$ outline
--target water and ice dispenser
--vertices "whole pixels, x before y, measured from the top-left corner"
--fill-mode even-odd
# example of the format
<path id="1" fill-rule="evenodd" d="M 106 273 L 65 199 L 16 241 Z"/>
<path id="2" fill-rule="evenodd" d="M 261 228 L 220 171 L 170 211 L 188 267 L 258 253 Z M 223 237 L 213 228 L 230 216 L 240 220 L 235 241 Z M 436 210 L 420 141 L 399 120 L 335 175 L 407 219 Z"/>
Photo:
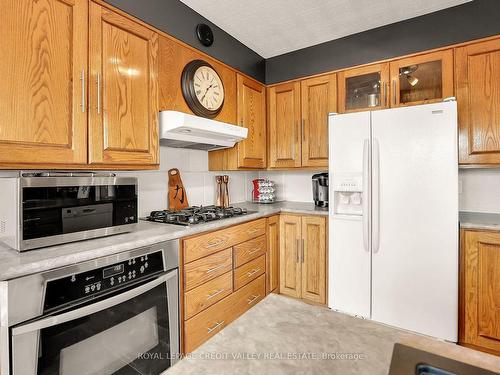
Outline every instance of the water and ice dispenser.
<path id="1" fill-rule="evenodd" d="M 333 214 L 359 215 L 363 215 L 363 181 L 362 174 L 338 174 L 333 176 L 332 182 L 333 200 Z"/>

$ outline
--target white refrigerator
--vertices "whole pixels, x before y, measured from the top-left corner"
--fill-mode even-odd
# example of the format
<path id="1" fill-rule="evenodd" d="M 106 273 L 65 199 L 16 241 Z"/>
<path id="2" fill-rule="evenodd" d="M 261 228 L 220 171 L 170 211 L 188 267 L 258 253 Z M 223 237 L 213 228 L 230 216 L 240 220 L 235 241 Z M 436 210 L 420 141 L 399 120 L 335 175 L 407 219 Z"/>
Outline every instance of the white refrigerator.
<path id="1" fill-rule="evenodd" d="M 457 117 L 456 101 L 446 101 L 441 103 L 350 114 L 329 114 L 330 167 L 329 258 L 329 306 L 335 310 L 380 322 L 392 326 L 456 342 L 458 326 L 458 245 L 459 239 L 458 202 Z"/>

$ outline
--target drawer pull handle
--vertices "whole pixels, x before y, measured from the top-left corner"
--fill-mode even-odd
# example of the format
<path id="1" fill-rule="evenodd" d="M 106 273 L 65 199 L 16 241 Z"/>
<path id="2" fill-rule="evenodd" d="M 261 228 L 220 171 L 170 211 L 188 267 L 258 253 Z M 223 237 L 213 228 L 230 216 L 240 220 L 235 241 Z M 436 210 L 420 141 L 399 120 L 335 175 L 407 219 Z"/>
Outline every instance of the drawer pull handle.
<path id="1" fill-rule="evenodd" d="M 210 333 L 217 329 L 218 328 L 225 323 L 223 322 L 225 321 L 219 321 L 221 322 L 216 322 L 216 324 L 215 325 L 211 327 L 207 327 L 207 332 Z"/>
<path id="2" fill-rule="evenodd" d="M 254 276 L 253 275 L 261 270 L 260 268 L 256 268 L 258 269 L 254 269 L 250 271 L 247 273 L 248 277 Z"/>
<path id="3" fill-rule="evenodd" d="M 220 289 L 211 294 L 208 294 L 206 300 L 209 300 L 215 297 L 225 291 L 223 290 L 225 289 Z"/>
<path id="4" fill-rule="evenodd" d="M 248 254 L 250 255 L 258 252 L 262 250 L 261 248 L 257 248 L 255 249 L 254 249 L 250 251 L 249 252 Z"/>
<path id="5" fill-rule="evenodd" d="M 225 242 L 223 241 L 225 240 L 219 240 L 219 241 L 208 243 L 207 246 L 209 248 L 215 247 L 220 245 Z"/>
<path id="6" fill-rule="evenodd" d="M 213 268 L 208 269 L 206 272 L 208 274 L 220 269 L 226 266 L 225 264 L 222 264 L 218 266 Z"/>
<path id="7" fill-rule="evenodd" d="M 260 231 L 262 229 L 258 228 L 252 228 L 254 229 L 250 229 L 246 232 L 249 234 L 252 234 Z"/>
<path id="8" fill-rule="evenodd" d="M 248 300 L 248 303 L 249 305 L 255 302 L 260 296 L 260 294 L 256 295 L 252 295 L 252 298 Z"/>

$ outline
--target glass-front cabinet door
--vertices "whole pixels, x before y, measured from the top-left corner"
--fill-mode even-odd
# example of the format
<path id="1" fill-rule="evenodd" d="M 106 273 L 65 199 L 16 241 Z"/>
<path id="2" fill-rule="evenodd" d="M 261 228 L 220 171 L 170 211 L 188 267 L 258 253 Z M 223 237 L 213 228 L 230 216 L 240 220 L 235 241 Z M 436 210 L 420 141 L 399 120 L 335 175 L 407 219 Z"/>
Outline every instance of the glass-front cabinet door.
<path id="1" fill-rule="evenodd" d="M 453 50 L 446 50 L 397 60 L 390 63 L 391 87 L 391 101 L 390 106 L 395 107 L 428 103 L 440 101 L 445 98 L 453 96 Z"/>
<path id="2" fill-rule="evenodd" d="M 338 83 L 339 89 L 338 95 L 339 99 L 339 113 L 388 108 L 389 104 L 389 63 L 377 64 L 343 71 L 338 74 L 339 79 Z"/>

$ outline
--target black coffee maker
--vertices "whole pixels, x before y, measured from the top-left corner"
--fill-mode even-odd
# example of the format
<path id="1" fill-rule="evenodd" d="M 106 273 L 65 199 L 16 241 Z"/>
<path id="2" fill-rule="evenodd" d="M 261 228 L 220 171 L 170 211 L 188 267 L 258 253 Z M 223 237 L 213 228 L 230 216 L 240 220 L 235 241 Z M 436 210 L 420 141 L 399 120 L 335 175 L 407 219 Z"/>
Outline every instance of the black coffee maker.
<path id="1" fill-rule="evenodd" d="M 328 173 L 320 173 L 312 176 L 313 198 L 314 202 L 316 206 L 324 208 L 328 207 L 329 193 L 329 188 L 328 190 L 329 182 L 329 178 Z"/>

